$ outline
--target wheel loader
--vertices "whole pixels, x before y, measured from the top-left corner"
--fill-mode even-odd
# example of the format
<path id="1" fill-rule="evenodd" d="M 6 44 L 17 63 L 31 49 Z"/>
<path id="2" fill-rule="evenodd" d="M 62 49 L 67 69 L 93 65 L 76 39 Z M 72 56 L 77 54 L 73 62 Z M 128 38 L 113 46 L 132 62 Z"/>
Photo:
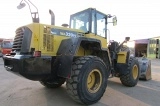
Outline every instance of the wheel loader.
<path id="1" fill-rule="evenodd" d="M 52 10 L 48 10 L 51 15 L 51 25 L 44 24 L 40 23 L 38 12 L 38 10 L 32 2 L 28 0 L 22 0 L 17 8 L 21 9 L 26 3 L 30 6 L 31 3 L 37 10 L 36 12 L 31 12 L 33 22 L 30 24 L 22 26 L 16 29 L 15 34 L 14 41 L 11 53 L 4 56 L 4 66 L 6 70 L 15 74 L 23 77 L 27 79 L 35 81 L 39 81 L 43 86 L 50 88 L 57 88 L 66 82 L 66 86 L 68 95 L 74 100 L 79 103 L 89 105 L 93 104 L 99 101 L 103 95 L 106 90 L 108 78 L 113 77 L 119 77 L 123 85 L 130 87 L 136 86 L 139 79 L 141 73 L 140 68 L 139 61 L 135 57 L 130 55 L 130 51 L 125 51 L 121 50 L 125 42 L 129 41 L 130 37 L 126 37 L 124 41 L 120 44 L 115 41 L 111 42 L 107 42 L 107 24 L 112 23 L 116 26 L 117 20 L 116 15 L 105 14 L 99 11 L 94 8 L 89 8 L 71 15 L 69 25 L 65 24 L 61 26 L 55 26 L 55 15 Z M 114 21 L 109 22 L 109 19 Z"/>

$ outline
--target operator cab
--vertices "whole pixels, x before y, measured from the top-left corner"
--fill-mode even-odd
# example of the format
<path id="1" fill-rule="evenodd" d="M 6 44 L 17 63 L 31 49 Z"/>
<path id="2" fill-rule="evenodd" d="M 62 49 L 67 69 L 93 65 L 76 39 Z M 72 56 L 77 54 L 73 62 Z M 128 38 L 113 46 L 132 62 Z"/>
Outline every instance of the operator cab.
<path id="1" fill-rule="evenodd" d="M 68 27 L 75 29 L 79 29 L 85 32 L 86 33 L 95 33 L 93 34 L 97 35 L 107 38 L 107 30 L 108 18 L 114 17 L 112 18 L 115 20 L 112 20 L 114 21 L 109 23 L 114 23 L 114 25 L 117 21 L 115 16 L 107 15 L 96 10 L 97 9 L 92 8 L 88 8 L 88 9 L 81 11 L 70 16 L 70 26 Z"/>

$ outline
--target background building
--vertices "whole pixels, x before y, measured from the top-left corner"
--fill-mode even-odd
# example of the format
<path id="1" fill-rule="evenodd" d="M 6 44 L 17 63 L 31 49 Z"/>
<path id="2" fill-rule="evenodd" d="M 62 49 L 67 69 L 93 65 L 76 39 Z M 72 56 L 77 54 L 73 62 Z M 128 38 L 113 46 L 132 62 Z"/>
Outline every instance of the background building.
<path id="1" fill-rule="evenodd" d="M 137 57 L 141 57 L 142 55 L 141 54 L 145 53 L 146 55 L 146 57 L 151 58 L 156 58 L 160 59 L 160 35 L 159 37 L 155 37 L 146 39 L 142 39 L 134 40 L 135 42 L 135 56 Z"/>
<path id="2" fill-rule="evenodd" d="M 149 41 L 147 51 L 148 56 L 146 57 L 152 58 L 156 58 L 160 59 L 160 36 L 158 37 L 150 38 Z"/>

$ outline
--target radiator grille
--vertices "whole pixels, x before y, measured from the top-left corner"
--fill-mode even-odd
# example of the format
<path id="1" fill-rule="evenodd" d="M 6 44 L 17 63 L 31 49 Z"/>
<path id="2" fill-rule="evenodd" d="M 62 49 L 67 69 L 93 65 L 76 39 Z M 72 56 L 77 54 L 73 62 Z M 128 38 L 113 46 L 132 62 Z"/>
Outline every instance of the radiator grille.
<path id="1" fill-rule="evenodd" d="M 16 31 L 16 33 L 13 44 L 12 51 L 15 52 L 13 51 L 20 52 L 21 50 L 21 48 L 24 34 L 24 28 L 18 28 Z"/>

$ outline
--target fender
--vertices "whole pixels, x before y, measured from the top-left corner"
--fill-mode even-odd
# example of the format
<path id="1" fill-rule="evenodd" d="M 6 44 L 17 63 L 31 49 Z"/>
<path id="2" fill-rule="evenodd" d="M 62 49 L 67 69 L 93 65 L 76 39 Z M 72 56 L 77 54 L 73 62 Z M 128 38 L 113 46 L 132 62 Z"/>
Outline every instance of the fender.
<path id="1" fill-rule="evenodd" d="M 101 44 L 100 40 L 95 39 L 91 38 L 79 37 L 73 38 L 73 37 L 68 39 L 62 40 L 62 41 L 58 50 L 57 55 L 58 67 L 58 71 L 56 70 L 54 71 L 57 71 L 57 75 L 63 77 L 67 78 L 68 77 L 70 76 L 71 72 L 72 62 L 74 57 L 77 52 L 78 49 L 81 44 L 81 42 L 90 42 L 99 44 L 100 47 L 94 49 L 104 50 L 102 51 L 107 51 L 107 49 L 101 48 Z"/>

